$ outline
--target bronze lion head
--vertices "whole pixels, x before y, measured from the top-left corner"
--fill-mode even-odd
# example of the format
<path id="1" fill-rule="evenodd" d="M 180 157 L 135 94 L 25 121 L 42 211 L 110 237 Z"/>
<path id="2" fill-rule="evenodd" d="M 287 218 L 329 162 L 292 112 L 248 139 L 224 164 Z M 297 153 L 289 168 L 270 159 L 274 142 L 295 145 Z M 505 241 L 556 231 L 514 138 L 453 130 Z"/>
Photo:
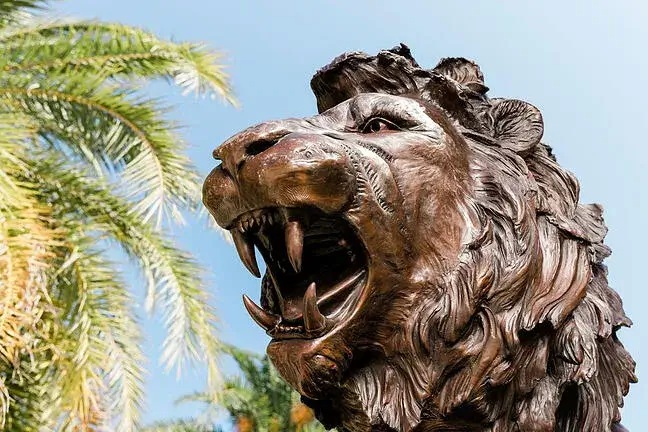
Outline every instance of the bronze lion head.
<path id="1" fill-rule="evenodd" d="M 245 308 L 272 339 L 267 350 L 275 366 L 326 426 L 348 431 L 598 431 L 621 430 L 619 407 L 634 377 L 634 362 L 616 337 L 617 328 L 630 325 L 617 294 L 608 286 L 603 261 L 610 252 L 603 242 L 606 231 L 600 205 L 578 203 L 579 185 L 574 176 L 559 166 L 549 147 L 542 143 L 543 123 L 539 110 L 519 100 L 489 98 L 479 66 L 462 58 L 443 59 L 433 70 L 421 69 L 404 45 L 372 56 L 358 52 L 342 55 L 314 75 L 311 84 L 317 98 L 319 114 L 308 118 L 264 122 L 233 136 L 213 152 L 220 162 L 204 183 L 204 201 L 219 225 L 229 230 L 244 265 L 259 278 L 255 247 L 268 266 L 261 282 L 260 306 L 245 297 Z"/>

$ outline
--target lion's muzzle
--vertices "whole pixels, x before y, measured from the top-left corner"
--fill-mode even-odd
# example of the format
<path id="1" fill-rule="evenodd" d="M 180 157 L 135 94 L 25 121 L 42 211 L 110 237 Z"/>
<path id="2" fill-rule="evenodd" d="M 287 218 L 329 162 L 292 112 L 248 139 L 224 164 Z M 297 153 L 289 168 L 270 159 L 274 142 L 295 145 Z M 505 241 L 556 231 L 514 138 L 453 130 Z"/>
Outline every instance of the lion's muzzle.
<path id="1" fill-rule="evenodd" d="M 211 172 L 205 182 L 203 190 L 203 200 L 219 225 L 229 230 L 237 217 L 244 213 L 257 209 L 281 207 L 285 208 L 314 207 L 328 214 L 339 212 L 355 195 L 355 180 L 352 163 L 336 140 L 325 135 L 296 132 L 286 133 L 278 139 L 273 138 L 273 134 L 260 132 L 268 127 L 260 124 L 258 134 L 247 131 L 230 139 L 215 151 L 215 155 L 223 162 Z"/>

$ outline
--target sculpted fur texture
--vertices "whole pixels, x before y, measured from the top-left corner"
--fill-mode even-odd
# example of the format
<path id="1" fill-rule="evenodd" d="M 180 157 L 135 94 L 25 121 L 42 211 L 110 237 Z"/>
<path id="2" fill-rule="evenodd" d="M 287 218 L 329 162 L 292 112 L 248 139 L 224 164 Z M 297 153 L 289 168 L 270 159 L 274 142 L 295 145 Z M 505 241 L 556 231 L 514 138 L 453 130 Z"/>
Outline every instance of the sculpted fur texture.
<path id="1" fill-rule="evenodd" d="M 462 58 L 443 59 L 433 70 L 421 69 L 404 45 L 372 56 L 358 52 L 342 55 L 315 75 L 311 83 L 320 113 L 310 118 L 273 121 L 254 126 L 224 142 L 213 154 L 221 161 L 204 183 L 204 201 L 217 222 L 231 232 L 239 255 L 250 272 L 260 277 L 255 247 L 268 265 L 261 283 L 260 306 L 247 297 L 243 301 L 250 315 L 272 338 L 267 352 L 284 378 L 295 388 L 325 426 L 344 431 L 438 431 L 541 432 L 622 431 L 619 408 L 631 382 L 636 381 L 633 360 L 616 337 L 618 328 L 630 325 L 618 295 L 608 285 L 603 261 L 611 252 L 603 242 L 606 230 L 600 205 L 579 203 L 579 185 L 574 176 L 559 165 L 548 146 L 542 143 L 543 125 L 541 113 L 526 101 L 489 98 L 479 66 Z"/>

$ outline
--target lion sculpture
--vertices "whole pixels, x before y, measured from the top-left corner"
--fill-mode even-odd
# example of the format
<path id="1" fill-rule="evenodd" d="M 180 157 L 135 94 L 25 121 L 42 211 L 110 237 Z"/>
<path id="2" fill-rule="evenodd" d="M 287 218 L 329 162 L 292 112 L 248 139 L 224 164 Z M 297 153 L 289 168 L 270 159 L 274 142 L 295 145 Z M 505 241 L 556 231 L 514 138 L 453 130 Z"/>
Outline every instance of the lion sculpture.
<path id="1" fill-rule="evenodd" d="M 622 431 L 619 408 L 631 382 L 635 382 L 634 361 L 616 337 L 618 328 L 630 325 L 619 297 L 608 285 L 603 261 L 611 252 L 603 242 L 606 230 L 600 205 L 579 203 L 578 180 L 558 164 L 549 147 L 541 142 L 544 126 L 539 110 L 519 100 L 489 98 L 482 74 L 476 63 L 460 58 L 444 58 L 432 71 L 421 68 L 404 45 L 371 56 L 360 52 L 346 53 L 316 73 L 310 84 L 316 95 L 319 114 L 308 118 L 273 121 L 256 125 L 231 138 L 213 152 L 219 163 L 204 184 L 204 201 L 218 224 L 230 231 L 242 262 L 259 278 L 255 247 L 267 266 L 261 285 L 260 306 L 244 296 L 246 310 L 272 339 L 267 350 L 274 365 L 326 427 L 344 431 L 440 431 L 543 432 Z"/>

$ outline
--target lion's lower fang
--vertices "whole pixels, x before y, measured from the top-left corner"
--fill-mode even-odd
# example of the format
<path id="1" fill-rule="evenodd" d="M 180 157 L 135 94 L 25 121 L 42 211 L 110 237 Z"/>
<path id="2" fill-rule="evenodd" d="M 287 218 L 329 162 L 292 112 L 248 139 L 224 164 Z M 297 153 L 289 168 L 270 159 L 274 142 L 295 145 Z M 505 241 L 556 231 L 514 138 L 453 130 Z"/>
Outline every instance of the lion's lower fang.
<path id="1" fill-rule="evenodd" d="M 280 317 L 277 315 L 266 311 L 259 306 L 246 295 L 243 295 L 243 300 L 245 308 L 256 323 L 266 330 L 266 332 L 276 327 L 280 321 Z"/>
<path id="2" fill-rule="evenodd" d="M 316 283 L 314 282 L 309 285 L 306 291 L 304 298 L 303 309 L 303 319 L 306 332 L 316 332 L 322 330 L 326 325 L 326 318 L 320 311 L 317 305 Z"/>

